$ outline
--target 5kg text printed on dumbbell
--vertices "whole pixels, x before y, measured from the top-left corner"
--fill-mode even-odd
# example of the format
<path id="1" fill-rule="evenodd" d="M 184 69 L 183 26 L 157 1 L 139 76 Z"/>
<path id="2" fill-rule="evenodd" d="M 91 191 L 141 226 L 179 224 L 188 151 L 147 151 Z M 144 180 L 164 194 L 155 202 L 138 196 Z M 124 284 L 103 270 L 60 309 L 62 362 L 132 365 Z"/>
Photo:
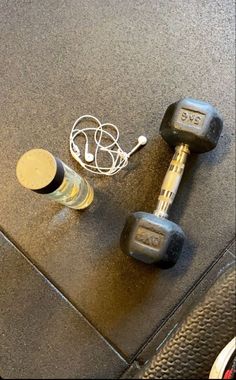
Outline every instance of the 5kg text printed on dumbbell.
<path id="1" fill-rule="evenodd" d="M 183 247 L 185 236 L 181 228 L 176 224 L 167 219 L 169 210 L 173 202 L 179 186 L 184 170 L 187 157 L 191 152 L 202 153 L 209 151 L 215 148 L 218 142 L 223 126 L 222 118 L 214 107 L 208 103 L 190 98 L 185 98 L 169 106 L 166 111 L 161 124 L 160 133 L 164 140 L 171 145 L 175 147 L 175 152 L 164 179 L 158 201 L 157 207 L 153 214 L 142 212 L 137 212 L 129 215 L 121 235 L 121 248 L 127 254 L 139 260 L 149 264 L 155 263 L 164 269 L 173 266 L 178 259 Z"/>

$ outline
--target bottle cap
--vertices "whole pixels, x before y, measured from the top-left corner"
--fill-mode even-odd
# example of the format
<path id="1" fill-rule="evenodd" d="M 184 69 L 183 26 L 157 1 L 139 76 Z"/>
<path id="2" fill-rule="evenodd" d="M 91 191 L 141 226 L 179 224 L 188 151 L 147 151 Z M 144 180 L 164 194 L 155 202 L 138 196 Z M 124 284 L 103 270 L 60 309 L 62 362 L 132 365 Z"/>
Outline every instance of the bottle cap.
<path id="1" fill-rule="evenodd" d="M 59 159 L 54 157 L 51 153 L 43 149 L 32 149 L 23 154 L 17 162 L 16 173 L 19 183 L 26 188 L 42 194 L 48 194 L 53 192 L 62 184 L 64 177 L 64 168 L 62 163 Z"/>

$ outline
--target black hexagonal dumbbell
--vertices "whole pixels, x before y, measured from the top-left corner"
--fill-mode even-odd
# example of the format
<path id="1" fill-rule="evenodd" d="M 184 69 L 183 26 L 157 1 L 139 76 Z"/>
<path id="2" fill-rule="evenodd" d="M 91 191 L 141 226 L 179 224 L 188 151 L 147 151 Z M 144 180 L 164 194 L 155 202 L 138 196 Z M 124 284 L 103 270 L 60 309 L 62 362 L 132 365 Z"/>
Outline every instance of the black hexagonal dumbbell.
<path id="1" fill-rule="evenodd" d="M 153 214 L 142 212 L 137 212 L 132 214 L 128 217 L 121 236 L 121 248 L 127 254 L 146 263 L 157 263 L 160 267 L 167 268 L 173 266 L 176 262 L 181 252 L 184 242 L 185 236 L 181 228 L 176 224 L 168 220 L 168 212 L 177 192 L 183 173 L 187 157 L 190 151 L 201 153 L 209 151 L 215 148 L 219 139 L 223 125 L 222 119 L 215 108 L 208 103 L 190 98 L 185 98 L 169 106 L 166 111 L 161 124 L 160 133 L 164 140 L 171 145 L 175 147 L 175 152 L 163 182 L 158 200 L 157 207 Z"/>

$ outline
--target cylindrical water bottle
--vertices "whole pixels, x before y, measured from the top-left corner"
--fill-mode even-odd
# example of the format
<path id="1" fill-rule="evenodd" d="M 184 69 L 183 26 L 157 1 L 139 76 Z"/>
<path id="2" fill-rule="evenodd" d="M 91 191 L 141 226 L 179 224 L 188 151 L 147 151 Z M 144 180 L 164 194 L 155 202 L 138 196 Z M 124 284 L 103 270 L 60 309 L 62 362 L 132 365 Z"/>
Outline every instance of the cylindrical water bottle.
<path id="1" fill-rule="evenodd" d="M 38 193 L 44 194 L 49 198 L 54 200 L 68 207 L 75 209 L 83 209 L 89 206 L 92 202 L 94 197 L 94 193 L 92 188 L 87 181 L 59 159 L 55 157 L 49 152 L 43 149 L 32 149 L 23 154 L 18 161 L 16 171 L 17 177 L 20 184 L 26 188 Z"/>

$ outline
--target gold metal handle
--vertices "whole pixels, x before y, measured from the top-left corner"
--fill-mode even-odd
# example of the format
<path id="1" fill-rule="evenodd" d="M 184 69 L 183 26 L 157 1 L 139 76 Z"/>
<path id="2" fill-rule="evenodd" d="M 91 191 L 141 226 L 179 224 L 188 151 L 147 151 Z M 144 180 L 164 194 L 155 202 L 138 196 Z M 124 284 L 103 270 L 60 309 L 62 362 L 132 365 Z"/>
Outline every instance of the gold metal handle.
<path id="1" fill-rule="evenodd" d="M 187 157 L 190 152 L 187 144 L 182 144 L 177 146 L 176 146 L 174 155 L 171 162 L 164 179 L 161 189 L 156 210 L 154 212 L 155 215 L 162 218 L 168 218 L 168 212 L 173 202 L 177 192 L 184 170 Z"/>

